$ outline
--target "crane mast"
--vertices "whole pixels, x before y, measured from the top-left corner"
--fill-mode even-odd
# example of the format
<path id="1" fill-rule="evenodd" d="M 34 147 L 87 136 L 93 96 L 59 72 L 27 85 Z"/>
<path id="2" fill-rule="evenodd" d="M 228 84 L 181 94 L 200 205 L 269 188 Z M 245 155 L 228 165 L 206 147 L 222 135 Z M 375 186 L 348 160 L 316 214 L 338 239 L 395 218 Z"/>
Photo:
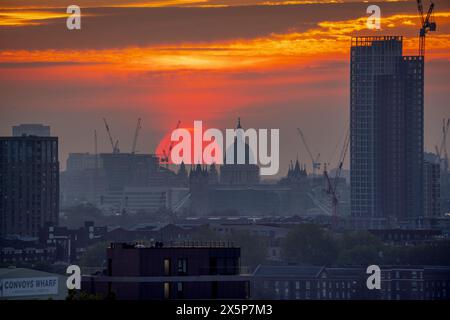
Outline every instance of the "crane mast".
<path id="1" fill-rule="evenodd" d="M 165 149 L 162 150 L 162 157 L 160 158 L 160 162 L 166 164 L 166 167 L 169 163 L 171 151 L 173 147 L 174 143 L 175 142 L 171 141 L 168 147 L 168 151 L 167 153 Z M 176 126 L 175 130 L 179 128 L 181 124 L 181 121 L 178 121 Z"/>
<path id="2" fill-rule="evenodd" d="M 443 124 L 443 135 L 442 148 L 444 156 L 444 168 L 445 172 L 447 172 L 449 167 L 449 160 L 447 150 L 447 137 L 450 126 L 450 117 L 447 121 L 446 125 Z M 445 119 L 444 122 L 445 124 Z"/>
<path id="3" fill-rule="evenodd" d="M 439 146 L 436 145 L 435 148 L 436 153 L 439 162 L 443 171 L 447 173 L 449 166 L 449 162 L 447 148 L 447 136 L 450 129 L 450 118 L 448 119 L 443 119 L 442 126 L 442 132 L 441 141 Z"/>
<path id="4" fill-rule="evenodd" d="M 135 131 L 132 147 L 131 152 L 133 154 L 137 153 L 136 152 L 137 141 L 140 129 L 142 128 L 141 123 L 141 118 L 138 118 L 137 125 Z"/>
<path id="5" fill-rule="evenodd" d="M 109 126 L 106 119 L 104 117 L 103 119 L 105 126 L 110 142 L 112 149 L 112 151 L 115 155 L 115 153 L 119 153 L 118 145 L 119 141 L 117 139 L 115 143 L 114 143 L 110 130 Z"/>
<path id="6" fill-rule="evenodd" d="M 320 165 L 321 165 L 319 161 L 320 157 L 320 153 L 318 153 L 315 159 L 307 143 L 303 133 L 301 129 L 299 128 L 297 128 L 298 133 L 312 162 L 312 165 L 313 175 L 315 178 L 317 170 L 320 170 Z"/>
<path id="7" fill-rule="evenodd" d="M 95 173 L 97 176 L 98 170 L 98 147 L 97 134 L 97 130 L 94 130 L 94 146 L 95 164 Z"/>
<path id="8" fill-rule="evenodd" d="M 426 16 L 424 16 L 423 5 L 422 0 L 417 0 L 417 5 L 421 22 L 421 27 L 419 35 L 419 56 L 424 57 L 425 53 L 425 42 L 426 34 L 430 31 L 436 31 L 436 23 L 433 21 L 432 16 L 434 7 L 434 3 L 432 2 L 431 2 L 428 10 Z"/>
<path id="9" fill-rule="evenodd" d="M 326 192 L 330 195 L 332 208 L 332 226 L 333 228 L 337 227 L 338 219 L 338 202 L 339 202 L 337 193 L 337 189 L 343 166 L 347 153 L 349 145 L 350 139 L 350 130 L 347 131 L 345 138 L 343 147 L 340 155 L 338 167 L 335 174 L 333 181 L 331 179 L 328 173 L 326 167 L 324 170 L 324 174 L 325 180 L 327 184 L 327 188 Z"/>

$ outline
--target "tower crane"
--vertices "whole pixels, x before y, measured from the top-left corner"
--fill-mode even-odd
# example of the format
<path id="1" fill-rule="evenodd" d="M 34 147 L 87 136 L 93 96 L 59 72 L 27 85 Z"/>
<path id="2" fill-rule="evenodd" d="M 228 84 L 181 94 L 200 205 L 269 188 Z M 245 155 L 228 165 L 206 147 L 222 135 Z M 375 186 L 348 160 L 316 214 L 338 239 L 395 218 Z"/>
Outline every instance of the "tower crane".
<path id="1" fill-rule="evenodd" d="M 324 172 L 324 176 L 327 184 L 327 188 L 326 193 L 331 196 L 332 212 L 332 226 L 335 227 L 337 226 L 338 212 L 338 201 L 337 188 L 343 165 L 346 157 L 350 139 L 350 130 L 348 130 L 346 134 L 343 147 L 340 155 L 338 167 L 335 174 L 333 181 L 331 179 L 325 167 Z"/>
<path id="2" fill-rule="evenodd" d="M 136 152 L 137 141 L 140 129 L 142 128 L 141 123 L 141 118 L 138 118 L 137 125 L 135 131 L 132 147 L 131 152 L 133 154 L 137 153 Z"/>
<path id="3" fill-rule="evenodd" d="M 97 134 L 97 130 L 94 130 L 94 146 L 95 164 L 95 174 L 98 175 L 98 149 Z"/>
<path id="4" fill-rule="evenodd" d="M 107 131 L 110 142 L 112 149 L 112 150 L 114 154 L 119 153 L 119 150 L 118 145 L 119 141 L 117 139 L 115 143 L 114 143 L 110 130 L 109 126 L 105 118 L 103 118 L 106 130 Z"/>
<path id="5" fill-rule="evenodd" d="M 444 172 L 447 172 L 449 167 L 449 160 L 447 150 L 447 136 L 450 129 L 450 119 L 449 117 L 446 122 L 446 120 L 444 117 L 442 125 L 442 133 L 440 145 L 436 145 L 435 148 L 439 163 L 440 163 Z"/>
<path id="6" fill-rule="evenodd" d="M 162 156 L 160 159 L 161 163 L 167 164 L 166 165 L 166 167 L 169 163 L 171 151 L 173 147 L 174 142 L 172 141 L 170 141 L 170 143 L 168 147 L 168 152 L 166 152 L 166 149 L 163 149 L 162 152 Z M 179 128 L 181 124 L 181 121 L 178 121 L 176 126 L 175 130 Z"/>
<path id="7" fill-rule="evenodd" d="M 425 38 L 428 31 L 436 31 L 436 23 L 432 20 L 434 20 L 432 16 L 433 11 L 434 7 L 434 3 L 432 2 L 431 2 L 428 10 L 426 16 L 424 16 L 424 14 L 422 0 L 417 0 L 417 4 L 420 17 L 421 21 L 421 27 L 419 35 L 419 56 L 424 57 L 425 53 Z"/>
<path id="8" fill-rule="evenodd" d="M 312 163 L 313 176 L 315 177 L 318 170 L 320 170 L 321 163 L 319 162 L 320 158 L 320 153 L 318 153 L 316 157 L 314 157 L 307 143 L 303 133 L 300 128 L 297 128 L 298 132 L 299 135 L 308 154 L 311 159 Z"/>

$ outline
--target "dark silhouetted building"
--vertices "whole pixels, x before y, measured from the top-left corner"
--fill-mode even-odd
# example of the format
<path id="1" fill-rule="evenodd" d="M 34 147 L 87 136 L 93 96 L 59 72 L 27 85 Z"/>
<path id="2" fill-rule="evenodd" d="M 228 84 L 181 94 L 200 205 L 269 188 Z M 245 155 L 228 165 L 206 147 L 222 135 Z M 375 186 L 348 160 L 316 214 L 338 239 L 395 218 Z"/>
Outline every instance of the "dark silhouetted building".
<path id="1" fill-rule="evenodd" d="M 365 286 L 366 275 L 364 268 L 328 268 L 320 266 L 269 266 L 261 265 L 255 271 L 253 276 L 252 295 L 253 299 L 299 300 L 334 300 L 341 299 L 345 300 L 358 299 L 368 299 L 374 296 Z"/>
<path id="2" fill-rule="evenodd" d="M 41 243 L 36 240 L 30 240 L 8 239 L 0 238 L 0 264 L 4 266 L 30 265 L 37 264 L 51 264 L 57 261 L 57 247 L 51 243 Z"/>
<path id="3" fill-rule="evenodd" d="M 307 184 L 306 177 L 300 179 L 284 180 L 277 184 L 262 183 L 245 185 L 233 184 L 229 184 L 215 183 L 217 175 L 214 166 L 204 167 L 198 165 L 191 170 L 189 177 L 190 203 L 190 211 L 197 216 L 216 215 L 277 215 L 289 213 L 294 214 L 304 213 L 310 202 L 305 192 Z"/>
<path id="4" fill-rule="evenodd" d="M 125 187 L 148 187 L 150 184 L 152 173 L 157 171 L 159 163 L 157 157 L 153 155 L 147 154 L 117 153 L 99 154 L 105 171 L 107 182 L 107 191 L 123 191 Z"/>
<path id="5" fill-rule="evenodd" d="M 106 186 L 105 191 L 100 197 L 100 206 L 103 208 L 118 209 L 133 212 L 141 211 L 152 212 L 162 209 L 174 209 L 178 207 L 184 198 L 188 196 L 187 179 L 187 173 L 184 164 L 180 167 L 180 173 L 178 174 L 160 165 L 159 159 L 156 155 L 148 154 L 118 153 L 100 154 L 102 160 Z"/>
<path id="6" fill-rule="evenodd" d="M 13 126 L 12 129 L 12 135 L 15 137 L 19 137 L 25 135 L 31 135 L 36 136 L 49 137 L 50 135 L 50 126 L 48 126 L 40 124 L 19 124 L 21 125 Z"/>
<path id="7" fill-rule="evenodd" d="M 424 161 L 424 169 L 423 176 L 424 180 L 423 184 L 424 192 L 424 217 L 429 218 L 435 218 L 441 216 L 440 207 L 441 198 L 440 197 L 440 174 L 441 170 L 440 168 L 440 164 L 436 156 L 426 153 Z"/>
<path id="8" fill-rule="evenodd" d="M 86 248 L 87 248 L 101 241 L 105 241 L 107 233 L 107 227 L 105 226 L 100 227 L 95 225 L 93 221 L 85 221 L 84 226 L 74 229 L 70 229 L 66 227 L 56 226 L 49 224 L 39 230 L 39 243 L 49 246 L 53 246 L 56 248 L 56 252 L 55 256 L 56 260 L 68 263 L 78 263 L 80 259 L 86 252 Z"/>
<path id="9" fill-rule="evenodd" d="M 237 131 L 233 145 L 228 148 L 224 156 L 224 163 L 220 169 L 220 183 L 227 185 L 255 185 L 260 183 L 260 172 L 259 167 L 256 163 L 256 156 L 246 141 L 245 133 L 241 134 Z M 238 153 L 240 150 L 241 143 L 243 146 L 244 153 L 243 163 L 239 163 Z M 226 162 L 227 153 L 233 153 L 233 163 L 230 164 Z M 241 125 L 240 119 L 239 117 L 236 130 L 244 130 Z"/>
<path id="10" fill-rule="evenodd" d="M 246 299 L 249 295 L 249 282 L 240 273 L 240 248 L 222 244 L 213 246 L 209 243 L 202 244 L 198 243 L 194 244 L 164 246 L 158 242 L 151 246 L 121 243 L 113 243 L 107 250 L 107 266 L 106 275 L 100 276 L 88 276 L 83 278 L 82 289 L 91 293 L 106 295 L 111 291 L 119 299 Z"/>
<path id="11" fill-rule="evenodd" d="M 391 245 L 409 246 L 412 245 L 429 244 L 435 241 L 438 242 L 442 236 L 442 231 L 435 229 L 428 229 L 422 228 L 418 229 L 402 228 L 391 229 L 386 228 L 380 229 L 367 230 L 372 234 L 382 241 L 383 243 Z"/>
<path id="12" fill-rule="evenodd" d="M 423 93 L 424 83 L 424 62 L 421 56 L 402 56 L 402 36 L 389 36 L 377 37 L 357 37 L 352 39 L 351 56 L 351 88 L 350 103 L 351 157 L 350 161 L 351 173 L 351 212 L 353 217 L 359 219 L 363 227 L 379 227 L 386 221 L 412 220 L 423 216 L 423 145 L 424 97 Z"/>
<path id="13" fill-rule="evenodd" d="M 368 290 L 366 283 L 368 276 L 365 268 L 357 267 L 350 267 L 332 268 L 317 266 L 267 266 L 261 265 L 254 271 L 252 285 L 252 299 L 302 300 L 448 300 L 450 296 L 450 268 L 437 266 L 428 267 L 416 266 L 381 266 L 381 290 Z"/>
<path id="14" fill-rule="evenodd" d="M 97 154 L 83 153 L 69 153 L 66 165 L 66 170 L 60 173 L 61 201 L 61 206 L 63 207 L 76 205 L 80 203 L 84 203 L 99 204 L 101 195 L 105 193 L 106 185 L 106 179 L 103 167 L 102 159 Z"/>
<path id="15" fill-rule="evenodd" d="M 199 216 L 214 215 L 275 215 L 288 214 L 304 214 L 311 202 L 307 195 L 308 183 L 307 174 L 305 168 L 301 166 L 298 160 L 290 166 L 287 176 L 277 183 L 267 183 L 260 180 L 260 173 L 259 166 L 255 162 L 256 156 L 250 146 L 246 141 L 246 133 L 239 130 L 243 130 L 239 119 L 236 128 L 237 132 L 233 144 L 228 147 L 224 156 L 224 164 L 220 165 L 220 171 L 216 169 L 216 165 L 206 166 L 197 165 L 192 167 L 189 176 L 190 208 L 191 214 Z M 233 163 L 226 163 L 227 155 L 233 158 Z M 245 153 L 241 160 L 238 156 L 238 150 Z"/>
<path id="16" fill-rule="evenodd" d="M 39 229 L 49 222 L 57 225 L 59 210 L 59 173 L 58 150 L 58 137 L 24 136 L 17 137 L 0 137 L 0 235 L 12 235 L 37 237 Z"/>

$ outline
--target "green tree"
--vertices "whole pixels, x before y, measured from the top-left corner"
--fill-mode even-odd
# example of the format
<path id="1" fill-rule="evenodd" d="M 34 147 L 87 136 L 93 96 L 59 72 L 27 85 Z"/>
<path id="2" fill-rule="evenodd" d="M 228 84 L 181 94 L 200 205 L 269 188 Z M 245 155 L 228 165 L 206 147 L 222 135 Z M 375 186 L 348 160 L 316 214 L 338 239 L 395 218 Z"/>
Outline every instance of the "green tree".
<path id="1" fill-rule="evenodd" d="M 323 265 L 330 265 L 334 263 L 337 257 L 338 252 L 338 248 L 335 241 L 330 234 L 317 225 L 313 224 L 300 224 L 289 231 L 289 232 L 282 246 L 282 252 L 286 261 L 300 263 L 300 264 Z"/>
<path id="2" fill-rule="evenodd" d="M 224 239 L 231 242 L 236 246 L 241 247 L 241 265 L 245 267 L 249 267 L 251 269 L 255 268 L 257 265 L 262 264 L 266 261 L 267 251 L 267 244 L 266 240 L 261 237 L 250 234 L 250 232 L 240 231 L 235 231 Z"/>
<path id="3" fill-rule="evenodd" d="M 372 247 L 381 248 L 383 244 L 376 236 L 367 231 L 350 231 L 343 234 L 341 239 L 342 249 L 351 249 L 357 246 L 368 246 Z"/>
<path id="4" fill-rule="evenodd" d="M 368 265 L 382 262 L 382 257 L 381 253 L 383 250 L 383 244 L 377 237 L 366 231 L 345 232 L 340 239 L 339 244 L 339 254 L 337 264 L 342 265 Z"/>

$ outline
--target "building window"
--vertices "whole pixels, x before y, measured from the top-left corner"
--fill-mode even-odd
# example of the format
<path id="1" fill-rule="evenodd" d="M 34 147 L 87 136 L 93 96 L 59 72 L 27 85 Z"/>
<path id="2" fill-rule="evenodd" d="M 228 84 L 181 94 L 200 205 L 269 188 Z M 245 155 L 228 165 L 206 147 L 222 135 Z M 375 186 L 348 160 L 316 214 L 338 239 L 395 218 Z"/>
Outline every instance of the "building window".
<path id="1" fill-rule="evenodd" d="M 169 299 L 170 297 L 170 283 L 168 282 L 164 282 L 164 299 Z"/>
<path id="2" fill-rule="evenodd" d="M 187 273 L 187 259 L 185 258 L 180 258 L 182 259 L 178 259 L 178 262 L 177 271 L 179 275 L 186 275 Z"/>
<path id="3" fill-rule="evenodd" d="M 284 283 L 284 298 L 287 299 L 289 298 L 289 283 L 290 282 L 286 281 Z"/>
<path id="4" fill-rule="evenodd" d="M 170 274 L 170 259 L 166 258 L 165 260 L 164 258 L 164 274 L 165 276 L 169 276 Z"/>
<path id="5" fill-rule="evenodd" d="M 183 284 L 182 282 L 178 282 L 177 285 L 177 297 L 178 299 L 182 299 L 184 298 L 183 289 Z"/>
<path id="6" fill-rule="evenodd" d="M 280 299 L 280 288 L 279 281 L 275 281 L 274 284 L 275 293 L 276 299 Z"/>

